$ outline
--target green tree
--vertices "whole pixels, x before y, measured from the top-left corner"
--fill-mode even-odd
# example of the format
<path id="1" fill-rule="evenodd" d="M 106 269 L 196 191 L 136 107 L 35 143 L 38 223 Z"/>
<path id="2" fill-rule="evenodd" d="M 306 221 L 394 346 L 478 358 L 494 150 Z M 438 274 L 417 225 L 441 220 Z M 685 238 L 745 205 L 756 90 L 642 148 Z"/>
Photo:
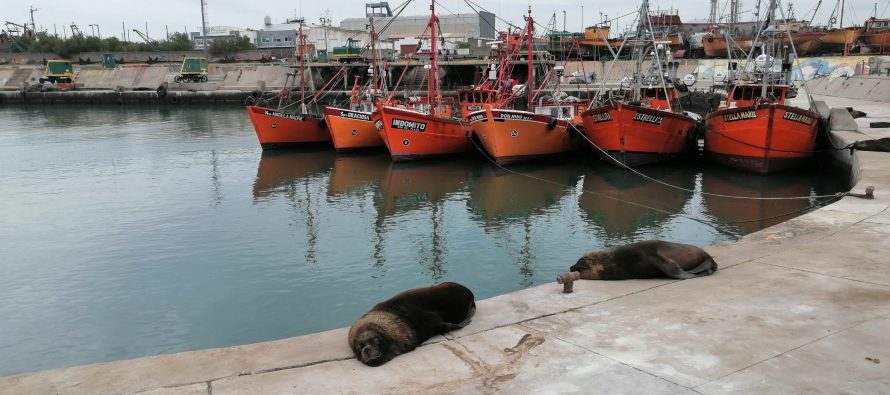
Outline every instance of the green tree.
<path id="1" fill-rule="evenodd" d="M 226 55 L 245 50 L 255 49 L 255 46 L 251 43 L 249 38 L 245 36 L 246 37 L 236 37 L 214 38 L 209 49 L 210 53 L 214 55 Z"/>

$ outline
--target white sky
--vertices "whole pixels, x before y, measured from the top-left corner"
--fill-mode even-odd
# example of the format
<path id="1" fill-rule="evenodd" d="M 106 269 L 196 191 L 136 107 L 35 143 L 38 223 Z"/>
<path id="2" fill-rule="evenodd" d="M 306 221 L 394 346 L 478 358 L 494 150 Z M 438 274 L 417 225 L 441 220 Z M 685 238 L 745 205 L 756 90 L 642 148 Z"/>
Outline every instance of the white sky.
<path id="1" fill-rule="evenodd" d="M 0 3 L 3 14 L 0 21 L 8 20 L 20 24 L 29 21 L 29 4 L 39 9 L 35 14 L 35 24 L 51 33 L 56 29 L 59 33 L 74 21 L 86 35 L 92 34 L 90 24 L 97 24 L 103 37 L 114 35 L 120 38 L 124 22 L 128 30 L 135 28 L 144 31 L 147 22 L 149 36 L 156 39 L 164 38 L 168 28 L 170 32 L 183 31 L 187 26 L 190 31 L 198 31 L 201 22 L 200 0 L 89 0 L 85 1 L 59 0 L 31 0 L 24 2 L 4 0 Z M 325 12 L 329 12 L 335 26 L 343 19 L 351 17 L 363 17 L 365 0 L 314 1 L 308 0 L 207 0 L 209 26 L 223 25 L 260 29 L 265 16 L 271 16 L 274 24 L 301 14 L 309 22 L 316 23 Z M 612 17 L 632 12 L 640 1 L 490 0 L 474 2 L 501 17 L 519 25 L 523 24 L 522 16 L 530 3 L 536 20 L 544 25 L 557 12 L 557 28 L 562 29 L 564 9 L 568 31 L 582 31 L 582 4 L 584 8 L 583 23 L 588 26 L 599 20 L 600 11 Z M 679 8 L 683 21 L 708 18 L 710 0 L 650 0 L 652 9 Z M 860 24 L 872 14 L 876 3 L 872 0 L 847 0 L 846 25 L 853 23 Z M 463 0 L 442 0 L 436 3 L 440 14 L 473 12 Z M 796 0 L 794 6 L 797 18 L 809 18 L 817 0 Z M 409 15 L 424 15 L 428 13 L 429 0 L 414 0 L 405 12 Z M 816 16 L 817 24 L 826 21 L 837 0 L 822 0 L 823 4 Z M 743 20 L 749 19 L 756 0 L 742 0 Z M 880 0 L 877 4 L 877 14 L 886 13 L 890 0 Z M 728 0 L 718 0 L 721 14 Z M 623 19 L 618 24 L 621 28 L 630 23 L 631 19 Z M 390 8 L 396 8 L 402 1 L 390 1 Z M 504 25 L 499 21 L 497 26 L 500 30 Z M 131 32 L 131 37 L 135 42 L 136 36 Z"/>

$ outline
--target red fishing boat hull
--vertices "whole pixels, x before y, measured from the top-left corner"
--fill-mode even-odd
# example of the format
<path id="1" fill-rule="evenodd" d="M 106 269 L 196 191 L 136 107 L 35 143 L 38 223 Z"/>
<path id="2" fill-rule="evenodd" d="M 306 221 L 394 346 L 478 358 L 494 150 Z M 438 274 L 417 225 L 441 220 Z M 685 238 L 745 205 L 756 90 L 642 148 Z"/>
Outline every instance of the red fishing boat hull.
<path id="1" fill-rule="evenodd" d="M 282 113 L 274 109 L 252 106 L 247 106 L 249 117 L 253 125 L 262 149 L 268 149 L 281 148 L 294 145 L 302 145 L 316 143 L 325 143 L 331 141 L 331 136 L 323 119 L 307 116 Z"/>
<path id="2" fill-rule="evenodd" d="M 330 107 L 325 107 L 324 111 L 325 121 L 335 148 L 339 152 L 381 147 L 385 146 L 373 122 L 371 112 L 355 111 L 345 109 Z"/>
<path id="3" fill-rule="evenodd" d="M 706 156 L 714 162 L 736 168 L 764 174 L 775 172 L 799 166 L 807 161 L 812 155 L 821 120 L 818 114 L 799 108 L 778 104 L 756 105 L 715 111 L 706 117 L 705 148 Z"/>
<path id="4" fill-rule="evenodd" d="M 551 116 L 522 111 L 498 109 L 489 109 L 469 114 L 468 119 L 474 133 L 486 151 L 499 164 L 508 164 L 566 152 L 573 150 L 575 146 L 566 121 L 556 119 Z"/>
<path id="5" fill-rule="evenodd" d="M 604 106 L 588 110 L 581 115 L 584 126 L 584 134 L 589 139 L 598 155 L 610 163 L 615 164 L 614 160 L 604 156 L 596 147 L 600 148 L 613 158 L 630 167 L 651 164 L 675 158 L 689 151 L 697 122 L 693 118 L 677 113 L 619 103 L 614 106 Z"/>
<path id="6" fill-rule="evenodd" d="M 393 161 L 397 162 L 424 159 L 460 154 L 467 152 L 472 148 L 472 129 L 466 121 L 442 118 L 409 110 L 385 106 L 380 111 L 373 114 L 375 126 L 390 154 Z"/>

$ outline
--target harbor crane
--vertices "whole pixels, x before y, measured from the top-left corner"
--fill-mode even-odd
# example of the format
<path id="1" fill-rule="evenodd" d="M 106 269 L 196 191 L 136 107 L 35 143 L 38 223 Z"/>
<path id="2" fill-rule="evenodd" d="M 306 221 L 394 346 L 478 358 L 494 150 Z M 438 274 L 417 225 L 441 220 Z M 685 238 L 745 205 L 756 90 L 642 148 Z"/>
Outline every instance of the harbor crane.
<path id="1" fill-rule="evenodd" d="M 131 30 L 134 32 L 144 40 L 151 48 L 157 52 L 161 52 L 160 51 L 155 44 L 157 41 L 151 38 L 137 29 L 136 30 L 135 28 Z"/>
<path id="2" fill-rule="evenodd" d="M 157 44 L 157 41 L 151 38 L 146 34 L 135 28 L 131 30 L 136 33 L 140 37 L 150 46 L 155 53 L 155 59 L 151 59 L 149 56 L 149 63 L 152 63 L 160 61 L 167 61 L 166 56 L 164 56 L 164 59 L 161 59 L 162 56 L 161 51 L 156 44 Z"/>
<path id="3" fill-rule="evenodd" d="M 77 25 L 73 22 L 70 26 L 72 37 L 83 37 L 83 34 Z"/>

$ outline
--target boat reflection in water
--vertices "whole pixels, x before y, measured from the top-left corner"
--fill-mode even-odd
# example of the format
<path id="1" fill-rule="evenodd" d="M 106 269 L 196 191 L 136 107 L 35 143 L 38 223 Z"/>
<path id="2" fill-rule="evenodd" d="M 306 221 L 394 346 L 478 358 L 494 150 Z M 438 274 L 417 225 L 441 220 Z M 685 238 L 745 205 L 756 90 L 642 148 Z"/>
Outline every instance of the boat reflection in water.
<path id="1" fill-rule="evenodd" d="M 381 193 L 378 201 L 381 214 L 386 215 L 392 215 L 429 206 L 436 207 L 449 195 L 464 190 L 469 185 L 473 172 L 475 161 L 466 159 L 453 159 L 441 161 L 397 163 L 392 163 L 381 180 Z"/>
<path id="2" fill-rule="evenodd" d="M 335 154 L 332 150 L 320 148 L 309 150 L 263 151 L 257 170 L 257 174 L 253 186 L 253 194 L 255 202 L 261 200 L 291 187 L 299 180 L 319 177 L 331 171 L 334 161 Z"/>
<path id="3" fill-rule="evenodd" d="M 666 186 L 644 178 L 627 170 L 606 165 L 588 168 L 584 176 L 584 191 L 579 198 L 579 207 L 586 214 L 589 221 L 602 227 L 606 237 L 610 239 L 630 239 L 642 232 L 659 231 L 671 217 L 682 212 L 693 193 Z M 691 190 L 695 185 L 695 171 L 681 165 L 669 167 L 647 168 L 644 174 L 660 181 Z"/>
<path id="4" fill-rule="evenodd" d="M 551 236 L 564 234 L 554 229 L 552 214 L 560 209 L 560 203 L 566 199 L 574 200 L 573 194 L 583 168 L 578 160 L 565 160 L 561 162 L 552 161 L 532 162 L 508 166 L 510 171 L 484 163 L 470 187 L 470 195 L 467 203 L 471 217 L 498 246 L 503 246 L 503 253 L 509 258 L 506 263 L 515 267 L 519 284 L 524 287 L 534 284 L 533 278 L 545 262 L 562 262 L 561 258 L 550 258 L 552 250 Z"/>
<path id="5" fill-rule="evenodd" d="M 328 196 L 335 199 L 343 195 L 354 193 L 361 193 L 368 190 L 379 190 L 380 182 L 389 170 L 391 163 L 390 157 L 378 153 L 363 155 L 337 155 L 333 163 L 333 167 L 328 186 Z"/>
<path id="6" fill-rule="evenodd" d="M 511 166 L 507 170 L 489 165 L 482 167 L 479 177 L 474 180 L 470 188 L 470 198 L 468 204 L 475 219 L 481 222 L 486 229 L 520 219 L 525 219 L 536 214 L 543 213 L 548 208 L 557 204 L 561 198 L 570 193 L 576 184 L 583 168 L 575 160 L 561 163 L 555 161 L 530 163 Z"/>
<path id="7" fill-rule="evenodd" d="M 739 229 L 741 234 L 748 234 L 793 218 L 790 214 L 799 215 L 801 211 L 817 202 L 813 199 L 777 200 L 761 200 L 737 199 L 708 195 L 713 194 L 752 197 L 794 197 L 815 195 L 814 184 L 813 176 L 805 173 L 779 173 L 768 176 L 750 176 L 730 169 L 713 166 L 702 170 L 702 188 L 704 205 L 708 213 L 719 223 L 723 223 Z M 836 191 L 832 189 L 829 193 Z"/>

